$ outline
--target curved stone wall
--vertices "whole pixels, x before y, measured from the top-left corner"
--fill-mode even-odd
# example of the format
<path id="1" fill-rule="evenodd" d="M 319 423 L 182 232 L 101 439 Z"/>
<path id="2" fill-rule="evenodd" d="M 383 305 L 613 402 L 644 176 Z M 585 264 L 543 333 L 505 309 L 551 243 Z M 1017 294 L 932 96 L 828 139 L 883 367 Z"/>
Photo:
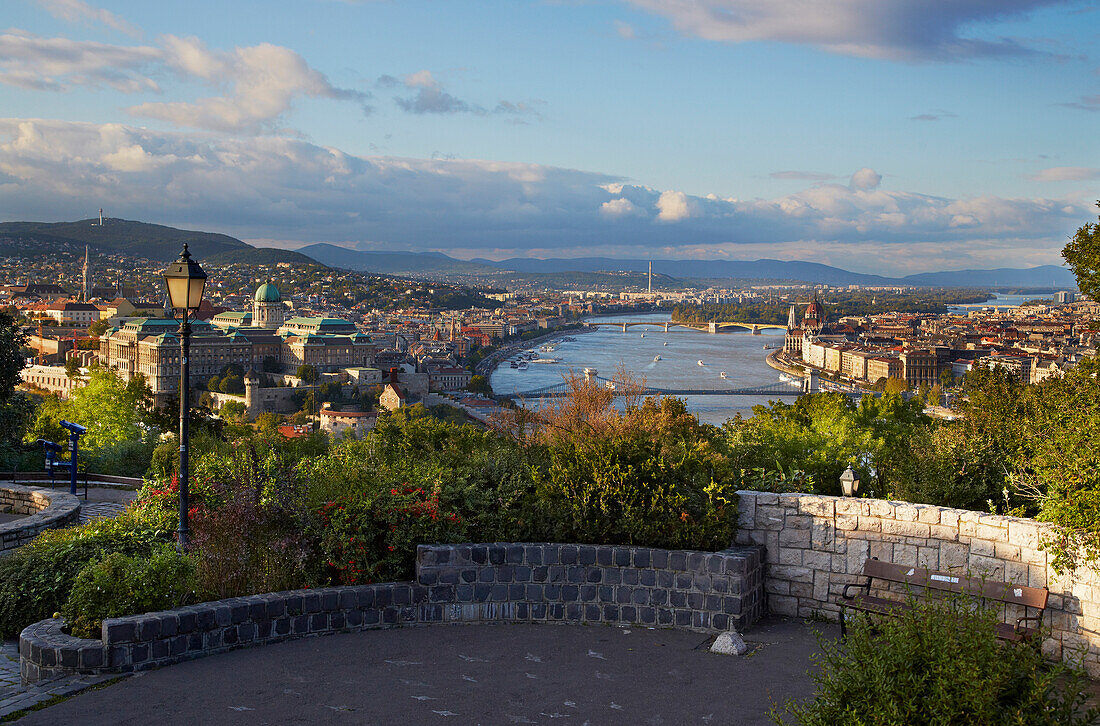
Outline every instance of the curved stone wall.
<path id="1" fill-rule="evenodd" d="M 1043 621 L 1052 634 L 1042 645 L 1048 657 L 1082 662 L 1092 677 L 1100 677 L 1100 572 L 1087 568 L 1059 575 L 1048 564 L 1047 554 L 1040 543 L 1055 531 L 1052 526 L 1030 520 L 941 507 L 871 499 L 741 491 L 737 543 L 763 545 L 766 549 L 764 584 L 768 612 L 796 616 L 824 615 L 835 620 L 840 609 L 836 604 L 845 584 L 860 581 L 857 576 L 867 558 L 986 577 L 992 580 L 1049 588 L 1051 594 Z"/>
<path id="2" fill-rule="evenodd" d="M 46 529 L 63 527 L 75 522 L 79 518 L 80 502 L 76 497 L 65 492 L 28 487 L 14 484 L 0 485 L 0 513 L 25 515 L 16 520 L 0 524 L 0 552 L 23 546 Z"/>
<path id="3" fill-rule="evenodd" d="M 119 672 L 145 669 L 237 648 L 318 634 L 418 624 L 495 622 L 635 624 L 710 632 L 749 628 L 762 614 L 762 548 L 742 545 L 717 553 L 661 550 L 641 547 L 512 543 L 418 546 L 417 581 L 272 593 L 205 603 L 169 611 L 105 620 L 101 640 L 78 639 L 65 634 L 62 620 L 45 620 L 28 627 L 19 635 L 22 678 L 28 683 L 61 674 Z"/>

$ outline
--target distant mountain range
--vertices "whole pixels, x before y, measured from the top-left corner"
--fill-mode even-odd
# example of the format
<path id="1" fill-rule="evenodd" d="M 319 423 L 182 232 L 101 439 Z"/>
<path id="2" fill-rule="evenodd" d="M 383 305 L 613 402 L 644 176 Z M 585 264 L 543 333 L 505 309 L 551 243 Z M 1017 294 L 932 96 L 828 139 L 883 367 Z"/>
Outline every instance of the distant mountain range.
<path id="1" fill-rule="evenodd" d="M 682 279 L 784 280 L 833 285 L 904 285 L 962 287 L 1052 287 L 1075 288 L 1076 281 L 1072 273 L 1063 267 L 1049 265 L 1023 269 L 1008 268 L 920 273 L 898 278 L 853 272 L 819 263 L 762 259 L 753 261 L 707 260 L 652 260 L 654 272 Z M 497 261 L 484 259 L 458 260 L 439 253 L 367 252 L 352 250 L 329 244 L 314 244 L 299 251 L 329 266 L 394 275 L 505 275 L 509 272 L 534 274 L 611 272 L 615 271 L 646 272 L 650 260 L 596 257 L 539 259 L 533 258 L 513 258 Z"/>
<path id="2" fill-rule="evenodd" d="M 214 264 L 297 262 L 315 261 L 331 267 L 409 277 L 486 277 L 506 281 L 511 274 L 561 283 L 573 272 L 580 281 L 601 280 L 592 273 L 645 272 L 651 260 L 596 257 L 536 259 L 529 258 L 459 260 L 438 252 L 426 253 L 358 251 L 326 243 L 312 244 L 296 251 L 253 247 L 238 239 L 221 234 L 187 230 L 136 221 L 106 218 L 102 227 L 96 219 L 57 223 L 19 222 L 0 223 L 0 256 L 63 250 L 82 253 L 85 243 L 97 251 L 121 253 L 157 260 L 175 259 L 186 241 L 194 258 Z M 834 285 L 908 285 L 954 287 L 1035 287 L 1074 288 L 1077 282 L 1071 272 L 1063 267 L 1050 265 L 1022 269 L 1014 268 L 983 269 L 922 273 L 896 278 L 853 272 L 819 263 L 763 259 L 751 261 L 711 260 L 652 260 L 654 273 L 679 279 L 698 280 L 781 280 Z"/>

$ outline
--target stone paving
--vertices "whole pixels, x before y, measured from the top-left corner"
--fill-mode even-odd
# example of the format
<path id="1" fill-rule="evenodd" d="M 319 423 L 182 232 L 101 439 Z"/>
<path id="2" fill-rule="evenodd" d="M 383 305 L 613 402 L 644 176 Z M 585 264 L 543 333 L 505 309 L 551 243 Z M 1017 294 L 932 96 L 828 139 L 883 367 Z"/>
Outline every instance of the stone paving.
<path id="1" fill-rule="evenodd" d="M 67 696 L 72 695 L 117 676 L 92 676 L 55 678 L 40 682 L 32 687 L 23 687 L 20 682 L 17 641 L 4 641 L 0 647 L 0 720 L 16 712 L 25 710 L 59 696 Z"/>
<path id="2" fill-rule="evenodd" d="M 82 502 L 79 520 L 79 524 L 85 524 L 95 519 L 116 517 L 129 505 L 122 502 L 108 502 L 90 501 L 88 502 Z"/>
<path id="3" fill-rule="evenodd" d="M 0 642 L 0 719 L 58 696 L 70 695 L 117 676 L 107 676 L 59 677 L 40 682 L 31 687 L 21 686 L 17 640 Z M 132 491 L 109 488 L 91 487 L 89 491 L 89 502 L 81 501 L 80 523 L 83 524 L 97 518 L 116 516 L 124 510 L 137 493 Z"/>
<path id="4" fill-rule="evenodd" d="M 211 723 L 224 724 L 577 724 L 669 725 L 678 724 L 765 726 L 770 708 L 788 698 L 805 699 L 813 694 L 810 655 L 818 650 L 814 627 L 823 628 L 828 638 L 838 635 L 835 625 L 809 626 L 799 620 L 767 620 L 744 634 L 751 653 L 741 657 L 712 654 L 708 649 L 713 636 L 683 631 L 606 626 L 534 625 L 435 626 L 361 632 L 310 638 L 242 650 L 139 673 L 107 688 L 90 691 L 30 714 L 18 722 L 22 726 L 76 724 L 83 726 Z"/>

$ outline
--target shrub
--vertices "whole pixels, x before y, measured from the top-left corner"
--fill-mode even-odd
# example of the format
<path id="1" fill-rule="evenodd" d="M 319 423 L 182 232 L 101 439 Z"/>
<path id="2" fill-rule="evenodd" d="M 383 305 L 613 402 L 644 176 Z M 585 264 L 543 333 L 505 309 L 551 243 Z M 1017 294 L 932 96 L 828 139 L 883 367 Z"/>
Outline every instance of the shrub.
<path id="1" fill-rule="evenodd" d="M 103 619 L 175 608 L 193 601 L 195 585 L 195 567 L 192 559 L 178 555 L 170 545 L 165 544 L 158 547 L 149 555 L 133 557 L 117 552 L 86 566 L 75 578 L 68 600 L 61 611 L 75 637 L 99 638 Z"/>
<path id="2" fill-rule="evenodd" d="M 9 556 L 0 558 L 0 637 L 14 637 L 27 625 L 52 616 L 68 599 L 73 582 L 85 566 L 115 552 L 133 556 L 146 556 L 159 544 L 170 540 L 171 532 L 158 526 L 156 522 L 135 511 L 128 511 L 115 519 L 98 519 L 82 526 L 47 531 Z"/>
<path id="3" fill-rule="evenodd" d="M 722 549 L 732 543 L 736 517 L 736 501 L 734 491 L 715 476 L 713 464 L 700 449 L 674 446 L 640 435 L 624 433 L 577 442 L 560 441 L 551 449 L 549 470 L 536 474 L 536 495 L 550 539 L 570 542 L 632 544 L 667 548 Z"/>
<path id="4" fill-rule="evenodd" d="M 372 582 L 411 579 L 413 574 L 416 545 L 420 543 L 458 542 L 463 540 L 462 518 L 456 512 L 444 510 L 440 504 L 439 484 L 431 490 L 405 483 L 377 493 L 372 496 L 358 497 L 342 502 L 329 502 L 321 510 L 322 529 L 321 548 L 327 582 L 334 584 L 359 584 Z"/>
<path id="5" fill-rule="evenodd" d="M 803 726 L 835 726 L 839 724 L 874 724 L 884 726 L 906 726 L 912 724 L 966 724 L 970 726 L 998 726 L 1005 723 L 1021 726 L 1082 726 L 1100 721 L 1100 710 L 1085 711 L 1085 676 L 1079 670 L 1045 661 L 1036 646 L 1003 644 L 995 638 L 996 610 L 990 609 L 974 612 L 966 600 L 950 599 L 943 601 L 910 601 L 911 609 L 899 617 L 873 620 L 858 616 L 851 618 L 845 642 L 822 642 L 823 653 L 817 658 L 821 669 L 814 677 L 818 692 L 814 700 L 803 705 L 787 702 L 784 713 L 772 712 L 776 724 L 792 723 L 784 715 Z"/>
<path id="6" fill-rule="evenodd" d="M 216 508 L 193 510 L 191 517 L 192 541 L 196 559 L 197 589 L 204 598 L 214 599 L 300 588 L 315 583 L 314 544 L 308 541 L 302 521 L 290 511 L 271 504 L 262 504 L 252 491 L 242 488 L 224 493 L 225 503 Z"/>

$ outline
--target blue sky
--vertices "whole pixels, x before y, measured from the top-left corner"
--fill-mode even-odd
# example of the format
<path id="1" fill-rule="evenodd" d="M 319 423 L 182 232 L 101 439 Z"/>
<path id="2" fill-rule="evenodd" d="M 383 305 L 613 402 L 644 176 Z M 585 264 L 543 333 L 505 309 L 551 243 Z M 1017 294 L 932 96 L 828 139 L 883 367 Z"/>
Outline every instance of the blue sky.
<path id="1" fill-rule="evenodd" d="M 254 243 L 293 247 L 321 240 L 366 249 L 440 250 L 461 257 L 564 256 L 692 257 L 809 259 L 862 271 L 900 273 L 938 269 L 1055 263 L 1068 234 L 1094 216 L 1100 189 L 1100 12 L 1095 3 L 1046 0 L 312 0 L 145 2 L 64 0 L 7 0 L 0 30 L 0 220 L 88 218 L 102 205 L 109 215 L 223 232 Z"/>

